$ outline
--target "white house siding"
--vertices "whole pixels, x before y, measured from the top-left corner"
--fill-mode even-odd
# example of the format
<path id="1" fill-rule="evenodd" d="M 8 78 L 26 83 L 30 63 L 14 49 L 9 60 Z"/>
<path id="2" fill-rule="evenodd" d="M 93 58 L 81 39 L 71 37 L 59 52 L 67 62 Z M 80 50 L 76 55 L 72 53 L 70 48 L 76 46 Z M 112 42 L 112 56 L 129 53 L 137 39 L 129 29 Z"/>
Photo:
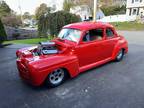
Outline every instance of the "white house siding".
<path id="1" fill-rule="evenodd" d="M 130 18 L 131 17 L 135 17 L 136 20 L 137 16 L 141 16 L 140 17 L 144 16 L 144 0 L 127 0 L 127 7 L 125 8 L 127 8 L 126 12 L 126 16 Z"/>

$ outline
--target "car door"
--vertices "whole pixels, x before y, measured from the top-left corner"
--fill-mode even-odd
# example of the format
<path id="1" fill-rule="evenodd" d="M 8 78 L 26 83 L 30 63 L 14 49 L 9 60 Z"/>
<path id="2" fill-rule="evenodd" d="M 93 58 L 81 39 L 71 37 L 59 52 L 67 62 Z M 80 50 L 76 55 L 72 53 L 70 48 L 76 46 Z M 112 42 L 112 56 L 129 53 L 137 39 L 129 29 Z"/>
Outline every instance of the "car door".
<path id="1" fill-rule="evenodd" d="M 117 40 L 118 36 L 117 38 L 117 33 L 111 28 L 107 27 L 108 28 L 105 28 L 104 32 L 105 38 L 105 40 L 103 42 L 103 55 L 102 53 L 103 59 L 106 59 L 112 57 L 112 55 L 113 51 L 118 39 Z"/>
<path id="2" fill-rule="evenodd" d="M 76 51 L 77 57 L 78 55 L 79 63 L 80 67 L 88 65 L 96 62 L 100 60 L 100 56 L 102 49 L 102 45 L 101 45 L 103 40 L 104 30 L 102 29 L 94 29 L 92 30 L 86 31 L 83 36 L 79 45 L 77 46 Z"/>

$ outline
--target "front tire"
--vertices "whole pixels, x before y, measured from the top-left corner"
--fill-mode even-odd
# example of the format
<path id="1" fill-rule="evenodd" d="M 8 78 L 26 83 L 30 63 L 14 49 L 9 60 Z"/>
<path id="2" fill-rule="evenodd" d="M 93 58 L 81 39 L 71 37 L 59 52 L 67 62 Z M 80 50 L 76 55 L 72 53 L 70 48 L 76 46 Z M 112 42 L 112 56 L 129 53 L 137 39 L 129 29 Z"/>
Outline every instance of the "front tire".
<path id="1" fill-rule="evenodd" d="M 122 60 L 124 55 L 124 50 L 122 48 L 118 53 L 115 60 L 118 62 Z"/>
<path id="2" fill-rule="evenodd" d="M 58 68 L 60 69 L 55 69 L 54 71 L 49 74 L 46 80 L 46 85 L 49 87 L 56 87 L 60 85 L 65 81 L 66 77 L 66 73 L 64 69 Z"/>

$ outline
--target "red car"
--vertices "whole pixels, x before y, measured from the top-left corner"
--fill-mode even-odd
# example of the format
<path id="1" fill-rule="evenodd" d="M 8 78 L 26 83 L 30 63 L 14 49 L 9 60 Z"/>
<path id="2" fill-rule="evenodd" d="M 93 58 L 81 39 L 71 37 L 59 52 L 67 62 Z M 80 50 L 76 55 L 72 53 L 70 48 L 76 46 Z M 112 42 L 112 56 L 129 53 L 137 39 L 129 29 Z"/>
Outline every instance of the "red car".
<path id="1" fill-rule="evenodd" d="M 17 58 L 18 56 L 17 62 L 17 66 L 21 78 L 26 81 L 33 85 L 38 86 L 44 83 L 45 82 L 48 86 L 55 87 L 59 85 L 64 82 L 67 77 L 74 77 L 78 75 L 78 74 L 87 70 L 103 64 L 107 62 L 115 60 L 117 61 L 121 61 L 123 57 L 128 51 L 128 44 L 124 37 L 120 35 L 118 35 L 113 26 L 107 23 L 97 22 L 79 22 L 81 23 L 76 23 L 67 25 L 63 27 L 59 34 L 57 38 L 49 42 L 42 42 L 37 46 L 26 48 L 21 49 L 16 52 Z"/>

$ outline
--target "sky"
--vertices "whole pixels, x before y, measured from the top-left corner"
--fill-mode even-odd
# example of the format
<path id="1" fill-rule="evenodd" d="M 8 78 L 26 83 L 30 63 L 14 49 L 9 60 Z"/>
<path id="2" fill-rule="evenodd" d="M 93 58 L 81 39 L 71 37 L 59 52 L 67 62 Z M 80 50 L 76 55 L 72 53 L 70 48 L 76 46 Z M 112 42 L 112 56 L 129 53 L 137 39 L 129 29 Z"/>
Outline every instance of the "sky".
<path id="1" fill-rule="evenodd" d="M 3 0 L 7 2 L 6 3 L 10 6 L 10 8 L 16 12 L 18 13 L 16 14 L 20 14 L 21 13 L 19 8 L 19 4 L 21 6 L 22 14 L 25 12 L 30 12 L 30 14 L 34 14 L 35 12 L 36 7 L 38 7 L 41 3 L 45 3 L 49 6 L 51 6 L 55 4 L 55 6 L 56 4 L 58 8 L 56 9 L 61 9 L 62 7 L 62 3 L 63 5 L 62 1 L 64 0 Z"/>

